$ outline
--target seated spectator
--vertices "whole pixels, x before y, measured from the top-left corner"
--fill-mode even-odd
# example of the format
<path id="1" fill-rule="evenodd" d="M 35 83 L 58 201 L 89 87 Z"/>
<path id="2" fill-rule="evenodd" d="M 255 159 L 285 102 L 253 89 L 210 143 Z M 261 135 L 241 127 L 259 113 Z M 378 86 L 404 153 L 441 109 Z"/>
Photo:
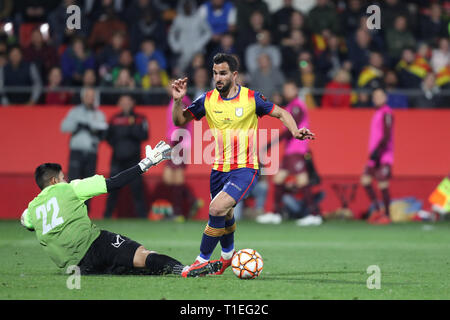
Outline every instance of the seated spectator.
<path id="1" fill-rule="evenodd" d="M 135 55 L 135 64 L 137 69 L 141 76 L 143 76 L 147 73 L 148 69 L 148 62 L 152 60 L 156 60 L 162 69 L 167 70 L 167 62 L 163 52 L 156 48 L 155 41 L 151 39 L 147 39 L 142 42 L 141 46 L 141 50 Z"/>
<path id="2" fill-rule="evenodd" d="M 388 70 L 384 78 L 385 87 L 387 95 L 387 104 L 392 108 L 400 109 L 404 109 L 408 107 L 408 97 L 405 95 L 396 91 L 398 87 L 398 80 L 397 76 L 395 72 L 391 70 Z"/>
<path id="3" fill-rule="evenodd" d="M 91 88 L 95 88 L 97 85 L 97 77 L 94 69 L 86 69 L 83 74 L 82 79 L 81 85 L 80 94 L 74 94 L 72 98 L 72 103 L 75 104 L 80 104 L 82 100 L 83 95 L 86 90 L 87 89 Z M 95 92 L 95 102 L 97 106 L 100 105 L 100 93 L 102 93 L 98 90 L 94 90 Z"/>
<path id="4" fill-rule="evenodd" d="M 72 45 L 66 49 L 61 57 L 61 66 L 63 73 L 64 83 L 68 85 L 80 86 L 82 82 L 82 76 L 87 69 L 95 69 L 95 60 L 93 55 L 88 48 L 87 50 L 84 43 L 82 38 L 77 37 L 72 40 Z"/>
<path id="5" fill-rule="evenodd" d="M 369 63 L 369 59 L 370 53 L 374 48 L 372 44 L 372 40 L 370 35 L 366 28 L 359 28 L 351 38 L 347 39 L 348 57 L 352 64 L 352 77 L 356 80 L 363 67 Z"/>
<path id="6" fill-rule="evenodd" d="M 284 39 L 290 36 L 292 31 L 295 30 L 300 30 L 308 40 L 310 37 L 310 30 L 308 29 L 307 18 L 302 12 L 298 11 L 294 11 L 291 15 L 289 21 L 288 30 L 282 34 L 279 35 L 279 38 L 283 44 Z"/>
<path id="7" fill-rule="evenodd" d="M 21 48 L 18 46 L 14 46 L 10 48 L 8 56 L 8 63 L 3 68 L 3 74 L 2 72 L 3 79 L 0 79 L 0 84 L 2 84 L 5 90 L 5 97 L 4 104 L 23 104 L 32 105 L 37 103 L 40 97 L 42 90 L 42 81 L 38 70 L 35 64 L 24 61 Z M 20 92 L 8 92 L 8 87 L 28 87 Z"/>
<path id="8" fill-rule="evenodd" d="M 389 56 L 389 65 L 394 66 L 399 60 L 401 58 L 402 50 L 407 47 L 415 47 L 416 41 L 413 34 L 408 30 L 407 19 L 403 16 L 399 16 L 395 18 L 395 19 L 393 28 L 387 29 L 386 36 L 386 41 L 387 49 Z"/>
<path id="9" fill-rule="evenodd" d="M 53 46 L 59 51 L 61 46 L 63 46 L 70 42 L 70 39 L 75 36 L 80 37 L 87 37 L 88 33 L 91 28 L 91 23 L 89 19 L 85 16 L 85 12 L 81 9 L 80 15 L 80 19 L 82 22 L 80 25 L 80 29 L 68 29 L 67 26 L 67 8 L 72 5 L 76 5 L 78 1 L 74 0 L 64 0 L 54 9 L 48 14 L 48 21 L 50 28 L 50 32 Z"/>
<path id="10" fill-rule="evenodd" d="M 113 68 L 118 65 L 121 51 L 123 50 L 126 44 L 125 38 L 125 34 L 119 31 L 112 36 L 110 44 L 106 45 L 97 56 L 97 59 L 99 67 L 99 73 L 103 78 L 105 74 L 110 73 Z"/>
<path id="11" fill-rule="evenodd" d="M 281 66 L 283 73 L 289 77 L 293 68 L 292 68 L 297 62 L 298 57 L 300 53 L 306 50 L 309 50 L 310 48 L 306 38 L 302 31 L 297 29 L 292 29 L 289 38 L 284 38 L 281 43 L 282 66 Z"/>
<path id="12" fill-rule="evenodd" d="M 359 75 L 357 82 L 357 86 L 360 88 L 370 89 L 373 90 L 379 88 L 383 86 L 383 82 L 384 74 L 383 69 L 384 65 L 383 56 L 378 52 L 370 52 L 369 63 L 366 67 L 365 66 Z"/>
<path id="13" fill-rule="evenodd" d="M 241 61 L 245 63 L 241 67 L 246 71 L 245 58 L 245 51 L 248 45 L 257 42 L 256 35 L 263 31 L 268 24 L 264 19 L 264 15 L 259 11 L 255 10 L 249 17 L 249 27 L 244 29 L 238 29 L 239 31 L 236 36 L 236 49 Z"/>
<path id="14" fill-rule="evenodd" d="M 168 47 L 167 40 L 167 32 L 164 23 L 161 19 L 159 15 L 159 11 L 151 5 L 148 8 L 140 12 L 138 19 L 135 19 L 131 25 L 130 34 L 130 48 L 134 53 L 141 49 L 141 43 L 146 39 L 153 39 L 156 46 L 158 50 L 165 52 Z"/>
<path id="15" fill-rule="evenodd" d="M 47 13 L 55 4 L 50 1 L 23 0 L 19 1 L 14 1 L 14 10 L 20 15 L 22 23 L 38 23 L 45 22 Z"/>
<path id="16" fill-rule="evenodd" d="M 403 1 L 395 0 L 386 0 L 381 3 L 381 13 L 382 11 L 381 20 L 381 24 L 384 28 L 389 29 L 394 27 L 396 17 L 401 16 L 405 17 L 409 26 L 413 29 L 413 20 L 411 15 L 409 12 L 408 7 Z"/>
<path id="17" fill-rule="evenodd" d="M 104 80 L 105 84 L 112 85 L 116 81 L 119 74 L 122 69 L 128 69 L 131 75 L 133 76 L 135 83 L 140 83 L 141 81 L 140 73 L 137 71 L 130 49 L 125 49 L 120 52 L 119 61 L 118 65 L 113 68 L 110 74 L 105 75 Z"/>
<path id="18" fill-rule="evenodd" d="M 449 39 L 444 37 L 439 40 L 437 48 L 432 50 L 432 54 L 430 63 L 432 68 L 435 73 L 437 73 L 444 69 L 445 67 L 450 65 L 450 60 Z"/>
<path id="19" fill-rule="evenodd" d="M 190 63 L 185 73 L 188 78 L 188 86 L 194 85 L 193 84 L 195 71 L 199 68 L 208 68 L 208 70 L 212 70 L 212 65 L 209 67 L 207 67 L 205 59 L 205 55 L 200 52 L 195 54 Z"/>
<path id="20" fill-rule="evenodd" d="M 252 44 L 248 46 L 245 52 L 245 62 L 248 73 L 253 73 L 258 67 L 258 58 L 262 53 L 266 53 L 270 58 L 273 67 L 277 68 L 281 68 L 281 53 L 278 47 L 271 44 L 271 35 L 268 30 L 264 30 L 257 35 L 257 43 Z"/>
<path id="21" fill-rule="evenodd" d="M 150 9 L 152 11 L 156 13 L 156 17 L 160 15 L 160 12 L 158 8 L 155 4 L 155 1 L 149 0 L 132 0 L 128 5 L 125 10 L 124 15 L 124 19 L 126 23 L 129 27 L 131 30 L 131 26 L 142 17 L 142 14 L 147 11 L 146 10 Z"/>
<path id="22" fill-rule="evenodd" d="M 328 83 L 325 88 L 325 93 L 322 98 L 321 109 L 351 109 L 351 77 L 349 72 L 344 69 L 340 69 L 336 74 L 333 80 Z"/>
<path id="23" fill-rule="evenodd" d="M 315 65 L 316 69 L 316 73 L 321 75 L 326 79 L 323 81 L 327 82 L 331 81 L 338 70 L 344 67 L 349 71 L 351 70 L 351 64 L 347 58 L 346 52 L 346 48 L 343 48 L 342 44 L 339 38 L 335 35 L 331 34 L 328 40 L 327 48 L 317 56 Z"/>
<path id="24" fill-rule="evenodd" d="M 296 68 L 292 78 L 300 89 L 299 94 L 299 98 L 304 101 L 309 109 L 316 108 L 317 106 L 318 97 L 313 94 L 313 88 L 322 87 L 322 84 L 314 72 L 313 57 L 309 51 L 305 51 L 300 53 L 296 64 Z"/>
<path id="25" fill-rule="evenodd" d="M 205 20 L 200 18 L 196 9 L 196 3 L 192 0 L 181 0 L 178 5 L 177 15 L 172 24 L 169 30 L 168 39 L 170 47 L 176 56 L 175 61 L 175 70 L 174 74 L 181 75 L 186 69 L 195 53 L 202 52 L 212 36 L 212 31 L 208 24 Z"/>
<path id="26" fill-rule="evenodd" d="M 103 0 L 104 9 L 104 13 L 99 16 L 98 20 L 94 24 L 88 40 L 89 47 L 93 49 L 95 53 L 98 52 L 104 48 L 110 41 L 113 35 L 118 32 L 127 33 L 127 28 L 126 24 L 119 19 L 112 4 L 107 1 Z"/>
<path id="27" fill-rule="evenodd" d="M 221 35 L 219 43 L 215 47 L 214 46 L 209 54 L 208 62 L 209 60 L 209 66 L 212 70 L 213 61 L 213 57 L 218 53 L 237 54 L 237 51 L 234 44 L 235 43 L 235 39 L 232 33 L 227 32 Z"/>
<path id="28" fill-rule="evenodd" d="M 48 84 L 47 89 L 45 95 L 45 105 L 66 105 L 70 104 L 73 95 L 72 92 L 64 91 L 61 90 L 62 82 L 63 78 L 62 77 L 62 72 L 60 68 L 56 66 L 52 68 L 48 74 Z"/>
<path id="29" fill-rule="evenodd" d="M 293 31 L 290 27 L 290 22 L 292 15 L 296 11 L 292 4 L 294 2 L 291 0 L 283 0 L 283 4 L 282 7 L 272 14 L 271 18 L 272 22 L 272 33 L 277 40 L 279 40 L 286 36 L 289 37 L 290 31 Z"/>
<path id="30" fill-rule="evenodd" d="M 214 45 L 218 45 L 223 34 L 228 32 L 232 32 L 235 30 L 236 22 L 236 9 L 232 1 L 226 0 L 208 0 L 199 7 L 199 16 L 207 21 L 212 31 L 212 35 L 211 39 Z"/>
<path id="31" fill-rule="evenodd" d="M 420 95 L 416 96 L 411 99 L 411 106 L 414 108 L 435 108 L 444 107 L 444 101 L 442 100 L 441 93 L 439 88 L 436 84 L 436 79 L 433 73 L 429 73 L 422 82 Z"/>
<path id="32" fill-rule="evenodd" d="M 162 88 L 166 87 L 169 83 L 169 77 L 166 71 L 160 68 L 159 64 L 156 60 L 152 60 L 148 62 L 147 73 L 142 77 L 141 86 L 144 89 L 148 89 L 157 87 Z"/>
<path id="33" fill-rule="evenodd" d="M 205 92 L 211 90 L 210 79 L 209 73 L 207 69 L 204 67 L 199 67 L 194 71 L 193 80 L 193 92 L 195 92 L 191 95 L 193 99 L 197 98 L 198 97 Z"/>
<path id="34" fill-rule="evenodd" d="M 101 100 L 103 104 L 110 105 L 116 105 L 119 99 L 124 93 L 132 97 L 136 101 L 136 97 L 131 91 L 137 87 L 135 81 L 130 73 L 129 69 L 124 68 L 119 71 L 118 76 L 116 80 L 113 84 L 114 90 L 108 90 L 101 95 Z"/>
<path id="35" fill-rule="evenodd" d="M 430 44 L 435 43 L 439 38 L 444 37 L 449 34 L 447 30 L 446 32 L 447 25 L 442 17 L 442 9 L 439 3 L 435 2 L 430 4 L 429 13 L 420 17 L 420 29 L 419 27 L 420 35 L 420 39 Z"/>
<path id="36" fill-rule="evenodd" d="M 353 34 L 359 28 L 360 24 L 360 18 L 366 14 L 365 9 L 367 8 L 363 7 L 362 1 L 358 0 L 349 0 L 345 9 L 340 15 L 340 23 L 343 34 Z"/>
<path id="37" fill-rule="evenodd" d="M 35 64 L 39 71 L 42 79 L 46 77 L 50 70 L 50 69 L 59 64 L 59 58 L 56 49 L 52 46 L 45 42 L 39 28 L 35 28 L 31 34 L 31 40 L 30 45 L 26 47 L 23 51 L 23 56 L 25 61 L 31 62 Z"/>
<path id="38" fill-rule="evenodd" d="M 416 56 L 414 51 L 410 48 L 405 48 L 402 53 L 402 58 L 398 63 L 395 69 L 398 75 L 399 83 L 400 88 L 419 88 L 423 80 L 428 73 L 431 72 L 431 68 L 427 61 L 422 57 Z"/>
<path id="39" fill-rule="evenodd" d="M 323 33 L 323 31 L 327 30 L 335 34 L 339 34 L 339 25 L 338 14 L 336 9 L 331 1 L 327 0 L 317 0 L 316 5 L 309 11 L 308 15 L 309 29 L 315 34 L 319 35 Z"/>
<path id="40" fill-rule="evenodd" d="M 263 28 L 268 28 L 271 24 L 271 18 L 268 5 L 265 1 L 261 0 L 243 0 L 239 1 L 235 1 L 237 13 L 236 24 L 236 30 L 239 30 L 239 32 L 246 30 L 251 29 L 251 17 L 254 12 L 258 11 L 262 15 L 262 19 L 265 23 Z"/>
<path id="41" fill-rule="evenodd" d="M 266 53 L 262 53 L 258 56 L 257 61 L 258 65 L 257 69 L 250 73 L 249 78 L 249 83 L 253 90 L 260 92 L 264 95 L 268 97 L 269 100 L 272 100 L 275 93 L 280 93 L 285 79 L 280 69 L 272 65 L 270 56 Z"/>

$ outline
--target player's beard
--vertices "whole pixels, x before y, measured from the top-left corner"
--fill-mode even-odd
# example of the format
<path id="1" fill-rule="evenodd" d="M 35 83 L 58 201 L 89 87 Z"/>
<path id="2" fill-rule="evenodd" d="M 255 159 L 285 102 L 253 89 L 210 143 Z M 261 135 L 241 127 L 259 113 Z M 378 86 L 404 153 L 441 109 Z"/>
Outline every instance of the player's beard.
<path id="1" fill-rule="evenodd" d="M 217 85 L 217 82 L 216 84 L 216 88 L 221 94 L 226 93 L 230 90 L 231 86 L 231 81 L 229 81 L 223 82 L 222 80 L 222 88 L 219 89 Z"/>

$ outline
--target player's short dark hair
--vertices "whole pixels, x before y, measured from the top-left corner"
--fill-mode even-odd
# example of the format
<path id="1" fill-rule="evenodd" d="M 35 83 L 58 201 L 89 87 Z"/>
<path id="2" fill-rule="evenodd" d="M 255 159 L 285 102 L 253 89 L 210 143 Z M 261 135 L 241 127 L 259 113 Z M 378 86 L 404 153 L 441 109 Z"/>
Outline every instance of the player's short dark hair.
<path id="1" fill-rule="evenodd" d="M 227 63 L 229 67 L 231 72 L 238 71 L 239 67 L 239 63 L 237 58 L 233 55 L 224 53 L 217 53 L 213 58 L 213 63 L 216 64 Z"/>
<path id="2" fill-rule="evenodd" d="M 42 164 L 36 168 L 34 176 L 35 176 L 35 180 L 40 189 L 42 190 L 46 187 L 47 187 L 52 177 L 53 177 L 57 178 L 62 169 L 61 165 L 60 165 L 56 163 L 45 163 L 43 164 Z"/>

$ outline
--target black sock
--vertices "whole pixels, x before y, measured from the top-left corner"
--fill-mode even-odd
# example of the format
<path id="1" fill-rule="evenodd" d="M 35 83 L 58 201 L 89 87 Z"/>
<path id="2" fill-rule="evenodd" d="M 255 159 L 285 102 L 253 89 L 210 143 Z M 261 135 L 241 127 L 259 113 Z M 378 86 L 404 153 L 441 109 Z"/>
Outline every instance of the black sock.
<path id="1" fill-rule="evenodd" d="M 390 196 L 389 189 L 387 188 L 383 189 L 381 189 L 381 192 L 383 201 L 385 208 L 385 212 L 388 217 L 390 216 L 390 212 L 389 208 L 390 204 Z"/>
<path id="2" fill-rule="evenodd" d="M 146 268 L 149 274 L 153 275 L 176 274 L 180 275 L 182 271 L 185 266 L 177 260 L 166 255 L 155 253 L 150 253 L 147 257 L 145 262 Z"/>
<path id="3" fill-rule="evenodd" d="M 376 196 L 374 189 L 371 184 L 365 186 L 364 187 L 371 202 L 375 205 L 375 209 L 378 210 L 380 210 L 379 204 L 378 204 Z"/>

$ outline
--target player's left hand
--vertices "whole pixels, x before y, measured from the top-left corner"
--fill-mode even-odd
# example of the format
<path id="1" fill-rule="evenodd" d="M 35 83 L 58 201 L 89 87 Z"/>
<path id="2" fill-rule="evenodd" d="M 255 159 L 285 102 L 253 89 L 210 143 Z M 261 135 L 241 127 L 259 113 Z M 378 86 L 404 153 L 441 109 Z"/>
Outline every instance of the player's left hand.
<path id="1" fill-rule="evenodd" d="M 314 140 L 315 138 L 315 134 L 313 133 L 308 129 L 304 127 L 299 129 L 293 134 L 294 138 L 301 140 Z"/>
<path id="2" fill-rule="evenodd" d="M 151 167 L 160 163 L 165 160 L 171 159 L 171 148 L 165 141 L 161 141 L 152 149 L 151 145 L 147 145 L 145 149 L 146 151 L 146 156 L 139 164 L 143 172 L 145 172 Z"/>

